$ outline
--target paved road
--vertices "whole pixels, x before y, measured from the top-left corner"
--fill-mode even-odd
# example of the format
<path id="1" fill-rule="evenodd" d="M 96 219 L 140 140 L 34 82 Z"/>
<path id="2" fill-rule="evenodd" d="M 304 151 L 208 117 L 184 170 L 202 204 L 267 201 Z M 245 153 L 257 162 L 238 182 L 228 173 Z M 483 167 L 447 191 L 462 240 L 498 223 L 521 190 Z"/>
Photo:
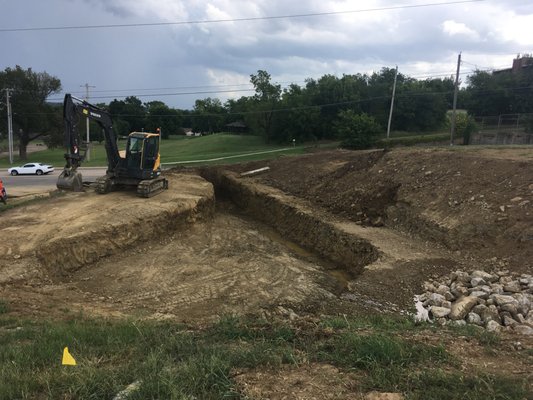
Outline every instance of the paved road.
<path id="1" fill-rule="evenodd" d="M 7 173 L 7 169 L 0 169 L 0 177 L 3 181 L 9 196 L 18 196 L 49 191 L 55 189 L 58 177 L 62 170 L 62 168 L 56 170 L 50 174 L 38 176 L 34 175 L 23 175 L 11 176 Z M 86 168 L 82 167 L 78 169 L 82 174 L 84 182 L 93 182 L 96 178 L 105 174 L 106 167 L 96 168 Z"/>

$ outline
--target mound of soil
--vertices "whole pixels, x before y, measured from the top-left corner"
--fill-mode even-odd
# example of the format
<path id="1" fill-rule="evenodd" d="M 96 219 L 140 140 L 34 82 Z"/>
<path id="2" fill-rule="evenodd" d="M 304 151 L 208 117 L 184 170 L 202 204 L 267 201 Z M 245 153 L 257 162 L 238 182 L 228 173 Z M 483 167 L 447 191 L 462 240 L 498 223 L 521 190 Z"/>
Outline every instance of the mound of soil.
<path id="1" fill-rule="evenodd" d="M 235 166 L 234 171 L 241 172 L 266 166 L 271 167 L 269 171 L 248 179 L 278 188 L 287 193 L 302 198 L 319 207 L 327 210 L 338 217 L 353 221 L 364 226 L 387 226 L 455 252 L 462 259 L 469 260 L 473 258 L 483 263 L 505 263 L 514 271 L 531 271 L 533 256 L 533 149 L 501 150 L 485 150 L 462 148 L 448 149 L 407 149 L 403 150 L 356 152 L 339 150 Z"/>

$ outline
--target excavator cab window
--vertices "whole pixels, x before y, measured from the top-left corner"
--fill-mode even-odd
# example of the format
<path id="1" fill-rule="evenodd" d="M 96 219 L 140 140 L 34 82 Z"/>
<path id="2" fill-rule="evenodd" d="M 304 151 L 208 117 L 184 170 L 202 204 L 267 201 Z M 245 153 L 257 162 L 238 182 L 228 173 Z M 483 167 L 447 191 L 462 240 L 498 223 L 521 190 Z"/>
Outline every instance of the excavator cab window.
<path id="1" fill-rule="evenodd" d="M 145 142 L 144 147 L 145 145 L 144 164 L 144 169 L 148 169 L 153 170 L 158 154 L 158 137 L 148 137 Z"/>
<path id="2" fill-rule="evenodd" d="M 130 137 L 127 152 L 127 162 L 128 168 L 138 169 L 141 168 L 141 164 L 143 147 L 143 138 Z"/>

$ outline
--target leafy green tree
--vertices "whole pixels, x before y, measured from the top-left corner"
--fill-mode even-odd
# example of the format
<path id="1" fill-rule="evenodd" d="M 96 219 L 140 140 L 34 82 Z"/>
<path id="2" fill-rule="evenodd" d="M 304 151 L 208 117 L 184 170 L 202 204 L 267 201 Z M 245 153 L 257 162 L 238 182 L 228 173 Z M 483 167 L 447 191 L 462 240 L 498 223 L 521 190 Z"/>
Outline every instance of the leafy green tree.
<path id="1" fill-rule="evenodd" d="M 333 131 L 332 127 L 335 122 L 340 111 L 351 109 L 357 112 L 361 112 L 361 98 L 365 96 L 367 91 L 366 76 L 357 74 L 359 75 L 345 75 L 341 78 L 331 75 L 325 75 L 316 81 L 311 79 L 306 81 L 306 94 L 310 99 L 311 104 L 320 107 L 320 116 L 318 128 L 317 137 L 329 139 L 333 137 Z"/>
<path id="2" fill-rule="evenodd" d="M 147 112 L 146 119 L 146 130 L 150 132 L 156 132 L 158 128 L 161 130 L 161 137 L 166 140 L 170 134 L 178 134 L 180 131 L 182 122 L 182 118 L 180 112 L 167 106 L 165 103 L 158 101 L 153 101 L 145 104 Z"/>
<path id="3" fill-rule="evenodd" d="M 60 148 L 65 145 L 64 140 L 64 135 L 63 108 L 61 105 L 51 104 L 46 104 L 44 108 L 48 116 L 49 122 L 44 128 L 42 132 L 43 132 L 44 136 L 42 136 L 43 141 L 48 148 Z"/>
<path id="4" fill-rule="evenodd" d="M 244 96 L 236 100 L 232 99 L 228 99 L 224 105 L 227 113 L 226 124 L 238 121 L 245 121 L 245 115 L 252 107 L 252 101 L 250 97 Z"/>
<path id="5" fill-rule="evenodd" d="M 285 143 L 291 142 L 294 138 L 298 143 L 311 140 L 317 140 L 320 136 L 320 108 L 311 106 L 311 98 L 307 96 L 305 90 L 296 84 L 293 84 L 283 91 L 282 99 L 279 104 L 281 109 L 277 113 L 272 126 L 272 140 Z"/>
<path id="6" fill-rule="evenodd" d="M 528 68 L 521 71 L 515 72 L 507 71 L 496 73 L 491 73 L 484 71 L 475 71 L 468 79 L 467 97 L 465 107 L 471 114 L 478 116 L 494 116 L 502 114 L 527 113 L 533 113 L 533 68 Z"/>
<path id="7" fill-rule="evenodd" d="M 344 110 L 339 113 L 339 117 L 335 124 L 335 130 L 338 138 L 341 139 L 341 146 L 345 148 L 354 149 L 364 149 L 372 147 L 377 142 L 379 135 L 383 132 L 380 126 L 373 117 L 363 113 L 359 115 L 352 110 Z"/>
<path id="8" fill-rule="evenodd" d="M 125 100 L 113 100 L 109 105 L 109 110 L 114 122 L 114 130 L 119 135 L 124 136 L 134 131 L 140 131 L 144 130 L 146 123 L 146 109 L 140 99 L 134 96 L 125 97 Z"/>
<path id="9" fill-rule="evenodd" d="M 392 121 L 394 129 L 409 131 L 425 131 L 438 129 L 444 127 L 446 120 L 446 113 L 448 109 L 447 92 L 443 92 L 435 89 L 433 85 L 434 81 L 424 81 L 410 80 L 402 84 L 399 88 Z"/>
<path id="10" fill-rule="evenodd" d="M 59 92 L 61 89 L 61 83 L 59 79 L 44 72 L 34 72 L 30 67 L 26 70 L 17 65 L 15 68 L 7 68 L 0 73 L 0 88 L 13 89 L 11 100 L 13 115 L 13 129 L 14 135 L 18 135 L 19 141 L 19 157 L 23 160 L 27 160 L 27 145 L 32 141 L 45 135 L 61 135 L 62 131 L 52 107 L 46 103 L 46 99 L 52 94 Z"/>
<path id="11" fill-rule="evenodd" d="M 214 99 L 209 97 L 202 100 L 196 100 L 193 112 L 192 126 L 194 132 L 207 132 L 211 133 L 223 131 L 226 118 L 226 109 L 219 99 Z"/>
<path id="12" fill-rule="evenodd" d="M 272 84 L 270 74 L 263 70 L 258 70 L 256 74 L 250 75 L 250 80 L 254 87 L 256 92 L 252 99 L 252 112 L 246 115 L 246 123 L 264 136 L 267 143 L 270 142 L 272 123 L 274 115 L 274 110 L 278 107 L 281 96 L 281 86 L 278 84 Z"/>
<path id="13" fill-rule="evenodd" d="M 430 79 L 422 81 L 414 79 L 402 74 L 398 73 L 397 77 L 396 96 L 392 122 L 393 130 L 417 131 L 431 130 L 441 128 L 445 123 L 447 109 L 451 106 L 454 82 L 449 78 L 443 79 Z M 368 100 L 362 105 L 363 111 L 375 117 L 378 122 L 384 127 L 388 121 L 395 70 L 390 68 L 384 68 L 378 73 L 373 73 L 368 80 Z"/>

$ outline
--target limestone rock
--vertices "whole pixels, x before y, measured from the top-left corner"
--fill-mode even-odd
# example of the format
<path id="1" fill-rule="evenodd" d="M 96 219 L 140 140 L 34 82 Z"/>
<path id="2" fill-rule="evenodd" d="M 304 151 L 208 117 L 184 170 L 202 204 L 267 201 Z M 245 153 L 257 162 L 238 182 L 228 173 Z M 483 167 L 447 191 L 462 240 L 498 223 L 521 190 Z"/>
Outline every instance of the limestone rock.
<path id="1" fill-rule="evenodd" d="M 456 287 L 451 288 L 451 293 L 457 298 L 459 298 L 463 296 L 467 296 L 468 294 L 468 290 L 465 286 L 459 285 L 454 286 Z"/>
<path id="2" fill-rule="evenodd" d="M 490 285 L 490 286 L 492 293 L 497 294 L 503 294 L 504 290 L 503 289 L 503 285 L 502 285 L 498 283 L 494 283 Z"/>
<path id="3" fill-rule="evenodd" d="M 489 294 L 483 291 L 479 290 L 475 290 L 470 293 L 470 296 L 479 298 L 484 299 L 488 299 L 489 295 Z"/>
<path id="4" fill-rule="evenodd" d="M 527 326 L 529 325 L 525 325 L 521 324 L 523 325 L 515 325 L 513 328 L 514 332 L 518 333 L 519 334 L 529 336 L 533 336 L 533 327 Z"/>
<path id="5" fill-rule="evenodd" d="M 449 293 L 449 287 L 441 284 L 442 285 L 439 285 L 435 291 L 437 293 L 443 296 L 445 296 L 448 291 Z"/>
<path id="6" fill-rule="evenodd" d="M 443 302 L 447 301 L 446 300 L 444 296 L 437 293 L 431 293 L 428 300 L 428 305 L 433 306 L 442 306 Z"/>
<path id="7" fill-rule="evenodd" d="M 467 323 L 477 325 L 482 325 L 483 323 L 481 318 L 480 315 L 477 314 L 473 312 L 471 312 L 467 315 L 466 320 Z"/>
<path id="8" fill-rule="evenodd" d="M 513 318 L 510 313 L 506 312 L 502 312 L 500 315 L 503 321 L 503 325 L 506 326 L 513 326 L 518 324 L 519 323 L 515 320 Z"/>
<path id="9" fill-rule="evenodd" d="M 453 320 L 459 320 L 464 318 L 478 302 L 478 300 L 476 297 L 466 296 L 468 297 L 463 297 L 458 300 L 452 304 L 452 308 L 450 313 L 449 318 Z"/>
<path id="10" fill-rule="evenodd" d="M 432 306 L 431 308 L 431 312 L 435 319 L 436 318 L 442 318 L 447 316 L 450 314 L 451 310 L 450 308 L 436 306 Z"/>
<path id="11" fill-rule="evenodd" d="M 452 273 L 451 278 L 452 278 L 452 282 L 456 282 L 464 284 L 470 283 L 471 278 L 469 274 L 465 272 L 459 270 Z"/>
<path id="12" fill-rule="evenodd" d="M 472 312 L 473 312 L 481 316 L 488 308 L 486 305 L 479 304 L 474 307 L 473 306 Z"/>
<path id="13" fill-rule="evenodd" d="M 514 298 L 513 297 L 508 295 L 504 295 L 494 294 L 495 295 L 491 295 L 491 299 L 493 299 L 498 306 L 501 306 L 507 304 L 513 304 L 518 305 L 518 301 Z"/>
<path id="14" fill-rule="evenodd" d="M 517 281 L 512 281 L 503 286 L 504 291 L 514 293 L 520 293 L 522 289 L 520 283 Z"/>
<path id="15" fill-rule="evenodd" d="M 499 324 L 501 321 L 497 307 L 494 305 L 490 305 L 480 314 L 484 323 L 486 324 L 491 320 L 496 322 Z"/>
<path id="16" fill-rule="evenodd" d="M 531 310 L 532 302 L 529 297 L 528 295 L 519 293 L 520 294 L 514 294 L 513 297 L 517 300 L 518 304 L 518 309 L 517 311 L 523 315 L 527 315 L 530 310 Z"/>
<path id="17" fill-rule="evenodd" d="M 446 300 L 451 302 L 455 300 L 456 300 L 456 296 L 455 296 L 448 290 L 444 295 L 444 296 Z"/>
<path id="18" fill-rule="evenodd" d="M 486 329 L 488 332 L 492 332 L 496 333 L 501 332 L 502 328 L 502 327 L 500 324 L 493 320 L 489 320 L 486 325 Z"/>
<path id="19" fill-rule="evenodd" d="M 470 283 L 472 287 L 476 287 L 482 285 L 486 285 L 487 283 L 483 278 L 479 277 L 474 277 L 473 279 L 472 277 Z"/>
<path id="20" fill-rule="evenodd" d="M 477 270 L 473 272 L 472 271 L 471 278 L 480 278 L 487 282 L 495 282 L 498 280 L 498 276 L 479 270 Z"/>

